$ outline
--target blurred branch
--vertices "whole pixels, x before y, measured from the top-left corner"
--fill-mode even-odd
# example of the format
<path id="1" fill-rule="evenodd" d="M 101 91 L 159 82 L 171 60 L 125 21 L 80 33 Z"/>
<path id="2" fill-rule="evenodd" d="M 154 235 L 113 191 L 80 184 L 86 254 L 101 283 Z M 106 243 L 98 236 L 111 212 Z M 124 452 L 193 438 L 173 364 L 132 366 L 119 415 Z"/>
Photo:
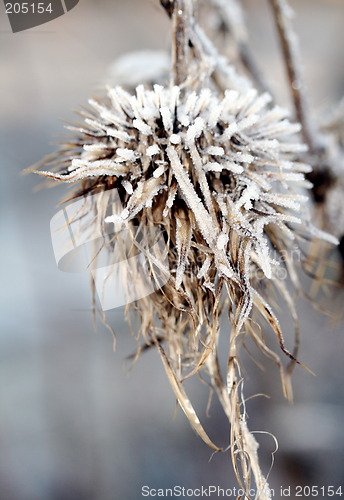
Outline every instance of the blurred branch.
<path id="1" fill-rule="evenodd" d="M 321 150 L 318 137 L 311 121 L 309 106 L 303 79 L 301 67 L 301 60 L 296 36 L 292 28 L 290 21 L 290 9 L 285 0 L 269 0 L 273 13 L 275 22 L 279 37 L 280 43 L 288 77 L 290 88 L 295 109 L 296 117 L 302 126 L 302 134 L 311 154 L 315 154 Z"/>
<path id="2" fill-rule="evenodd" d="M 224 27 L 232 36 L 236 43 L 239 57 L 243 65 L 261 91 L 269 92 L 271 94 L 270 90 L 252 52 L 249 42 L 249 38 L 243 10 L 241 4 L 238 0 L 211 0 L 211 2 L 219 13 L 219 16 Z"/>

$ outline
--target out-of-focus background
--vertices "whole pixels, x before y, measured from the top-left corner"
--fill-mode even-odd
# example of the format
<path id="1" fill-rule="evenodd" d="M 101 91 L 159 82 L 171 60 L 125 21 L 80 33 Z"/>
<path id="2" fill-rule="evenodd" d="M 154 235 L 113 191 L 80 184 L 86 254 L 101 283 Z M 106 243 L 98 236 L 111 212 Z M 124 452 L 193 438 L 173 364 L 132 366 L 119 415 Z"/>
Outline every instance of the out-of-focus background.
<path id="1" fill-rule="evenodd" d="M 137 347 L 123 319 L 123 309 L 111 310 L 106 318 L 117 333 L 117 349 L 114 353 L 112 336 L 100 322 L 96 332 L 92 325 L 91 296 L 88 275 L 62 273 L 56 267 L 50 239 L 49 223 L 66 191 L 65 185 L 33 193 L 38 180 L 34 175 L 23 177 L 20 171 L 55 149 L 51 144 L 63 130 L 62 119 L 73 119 L 72 110 L 80 107 L 110 79 L 109 66 L 119 55 L 138 49 L 169 49 L 169 23 L 157 0 L 80 0 L 79 4 L 67 14 L 45 25 L 15 34 L 11 33 L 3 2 L 0 6 L 0 152 L 1 229 L 0 418 L 0 500 L 138 500 L 143 484 L 155 488 L 179 485 L 192 488 L 213 484 L 228 488 L 235 486 L 228 453 L 211 456 L 211 452 L 194 434 L 180 409 L 175 413 L 175 401 L 156 352 L 147 352 L 131 370 L 126 358 Z M 282 397 L 277 369 L 271 365 L 264 373 L 249 365 L 246 396 L 259 392 L 270 394 L 270 400 L 258 397 L 247 402 L 250 429 L 273 432 L 280 446 L 270 480 L 278 499 L 280 486 L 310 485 L 344 487 L 344 400 L 343 325 L 336 325 L 305 301 L 299 303 L 302 331 L 301 360 L 317 374 L 315 378 L 298 367 L 294 374 L 295 402 L 291 407 Z M 300 38 L 305 74 L 314 111 L 320 112 L 337 102 L 344 93 L 344 2 L 337 0 L 292 0 L 296 15 L 294 23 Z M 264 0 L 245 0 L 253 50 L 280 102 L 289 105 L 283 82 L 283 72 L 270 13 Z M 215 403 L 205 424 L 215 442 L 225 446 L 228 428 Z M 274 443 L 270 436 L 259 435 L 263 468 L 268 471 Z M 206 405 L 207 395 L 201 387 L 194 386 L 197 409 Z M 287 342 L 292 341 L 292 333 L 287 333 Z"/>

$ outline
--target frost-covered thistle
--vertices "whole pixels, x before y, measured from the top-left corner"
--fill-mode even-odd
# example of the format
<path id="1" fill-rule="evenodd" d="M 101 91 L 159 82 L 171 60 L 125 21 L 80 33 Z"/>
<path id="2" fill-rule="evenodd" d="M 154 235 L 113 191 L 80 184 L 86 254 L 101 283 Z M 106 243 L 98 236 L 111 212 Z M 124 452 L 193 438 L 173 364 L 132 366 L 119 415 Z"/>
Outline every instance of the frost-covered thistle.
<path id="1" fill-rule="evenodd" d="M 286 111 L 278 107 L 265 109 L 270 97 L 266 93 L 260 96 L 253 90 L 241 95 L 236 91 L 227 91 L 222 99 L 207 89 L 181 97 L 179 87 L 165 88 L 156 85 L 153 90 L 147 90 L 142 86 L 137 87 L 135 96 L 118 87 L 108 89 L 108 102 L 101 103 L 91 100 L 92 111 L 87 116 L 76 143 L 80 148 L 79 152 L 70 154 L 68 167 L 57 173 L 45 172 L 39 173 L 66 182 L 95 179 L 106 186 L 111 179 L 111 186 L 121 190 L 125 206 L 120 216 L 107 217 L 106 222 L 130 221 L 148 211 L 153 213 L 157 223 L 164 227 L 171 224 L 171 252 L 177 260 L 174 277 L 174 289 L 187 291 L 186 283 L 191 271 L 198 287 L 205 287 L 215 293 L 220 278 L 230 282 L 233 307 L 236 308 L 235 326 L 239 332 L 249 315 L 255 293 L 250 286 L 250 269 L 258 266 L 269 280 L 272 276 L 277 263 L 269 254 L 269 231 L 281 232 L 292 240 L 289 224 L 301 222 L 295 214 L 306 197 L 298 193 L 294 186 L 307 186 L 304 175 L 310 167 L 295 160 L 305 147 L 294 139 L 294 134 L 299 131 L 299 125 L 290 123 L 286 118 Z M 191 270 L 189 266 L 189 253 L 197 251 L 197 259 Z"/>
<path id="2" fill-rule="evenodd" d="M 246 324 L 254 304 L 272 326 L 284 352 L 294 359 L 286 350 L 278 322 L 266 300 L 260 292 L 264 280 L 276 280 L 275 271 L 279 264 L 271 255 L 272 248 L 283 253 L 294 241 L 293 227 L 301 222 L 297 213 L 306 197 L 298 191 L 307 184 L 303 174 L 310 169 L 296 158 L 306 148 L 294 138 L 300 127 L 287 121 L 286 111 L 278 107 L 267 108 L 270 99 L 267 93 L 259 96 L 253 90 L 241 95 L 236 91 L 229 91 L 221 98 L 208 89 L 183 95 L 179 87 L 165 88 L 156 85 L 152 91 L 139 85 L 134 96 L 119 87 L 108 89 L 108 99 L 103 102 L 90 101 L 91 108 L 82 126 L 76 128 L 77 138 L 66 146 L 58 158 L 64 160 L 57 172 L 39 172 L 44 175 L 65 182 L 83 181 L 80 194 L 116 187 L 124 205 L 120 215 L 111 215 L 111 205 L 101 211 L 109 215 L 100 224 L 136 221 L 140 224 L 149 221 L 159 226 L 166 237 L 171 278 L 161 291 L 134 305 L 141 317 L 142 333 L 148 343 L 158 342 L 162 354 L 161 344 L 167 343 L 168 355 L 164 355 L 165 366 L 181 392 L 180 380 L 188 373 L 203 369 L 207 371 L 228 413 L 236 413 L 230 390 L 227 402 L 221 387 L 221 378 L 216 372 L 216 348 L 219 332 L 219 320 L 224 304 L 228 302 L 233 328 L 228 375 L 234 385 L 237 374 L 236 355 L 236 339 Z M 177 393 L 183 408 L 201 436 L 210 444 L 210 440 L 196 422 L 185 404 L 186 394 Z M 239 448 L 243 431 L 239 420 L 235 445 Z M 262 270 L 265 279 L 256 280 L 257 270 Z M 263 343 L 249 327 L 258 345 Z"/>
<path id="3" fill-rule="evenodd" d="M 269 487 L 259 467 L 256 441 L 248 429 L 241 381 L 242 377 L 238 354 L 239 338 L 248 333 L 259 349 L 279 366 L 285 394 L 290 397 L 290 384 L 279 356 L 266 345 L 260 330 L 265 324 L 270 324 L 282 350 L 291 360 L 287 374 L 297 361 L 297 343 L 292 354 L 285 347 L 279 323 L 269 303 L 270 289 L 280 291 L 295 320 L 296 313 L 285 282 L 280 277 L 279 268 L 283 266 L 294 285 L 298 281 L 290 251 L 305 234 L 315 233 L 334 242 L 329 236 L 312 230 L 307 213 L 305 189 L 311 186 L 304 176 L 312 169 L 303 161 L 306 148 L 299 140 L 300 125 L 289 122 L 287 111 L 272 105 L 268 93 L 259 95 L 256 90 L 223 90 L 210 82 L 206 87 L 190 74 L 181 77 L 189 43 L 181 43 L 187 25 L 195 52 L 205 50 L 208 67 L 200 57 L 189 66 L 204 76 L 220 70 L 231 80 L 237 76 L 214 51 L 199 27 L 183 19 L 182 0 L 174 4 L 181 25 L 175 26 L 176 38 L 182 47 L 177 48 L 173 65 L 178 74 L 167 87 L 139 85 L 133 95 L 120 87 L 109 88 L 103 101 L 91 100 L 89 110 L 83 113 L 83 124 L 71 128 L 75 135 L 53 159 L 54 169 L 39 174 L 67 183 L 80 183 L 75 196 L 86 196 L 90 193 L 102 193 L 95 203 L 94 213 L 110 252 L 114 247 L 114 239 L 107 227 L 124 224 L 130 228 L 143 228 L 144 237 L 149 239 L 149 227 L 156 226 L 165 239 L 170 277 L 165 285 L 155 293 L 128 306 L 140 316 L 140 334 L 147 346 L 156 345 L 178 401 L 193 427 L 208 445 L 219 451 L 202 426 L 182 385 L 184 379 L 201 371 L 218 397 L 231 425 L 230 449 L 236 475 L 241 485 L 248 491 L 252 472 L 256 483 L 258 497 L 262 500 L 271 498 Z M 218 356 L 221 317 L 226 307 L 232 327 L 226 372 L 223 376 Z M 148 272 L 155 281 L 160 256 L 152 255 Z M 116 190 L 122 203 L 121 213 L 113 208 L 111 190 Z M 132 277 L 139 270 L 131 269 Z"/>

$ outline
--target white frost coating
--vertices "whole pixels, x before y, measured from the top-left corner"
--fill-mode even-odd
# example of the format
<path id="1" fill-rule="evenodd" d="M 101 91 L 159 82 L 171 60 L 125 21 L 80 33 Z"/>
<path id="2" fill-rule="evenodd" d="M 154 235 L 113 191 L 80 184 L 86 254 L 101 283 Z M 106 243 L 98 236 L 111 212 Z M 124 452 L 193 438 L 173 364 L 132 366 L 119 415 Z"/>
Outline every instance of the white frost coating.
<path id="1" fill-rule="evenodd" d="M 259 264 L 265 275 L 268 279 L 271 279 L 272 275 L 271 265 L 271 261 L 269 253 L 269 249 L 265 239 L 261 233 L 259 240 L 259 244 L 256 245 L 255 248 L 257 255 Z"/>
<path id="2" fill-rule="evenodd" d="M 132 103 L 133 108 L 134 108 L 136 104 L 139 106 L 141 111 L 139 112 L 143 111 L 142 107 L 146 105 L 146 100 L 145 89 L 144 85 L 141 84 L 136 87 L 136 98 L 133 96 L 136 102 L 136 103 Z"/>
<path id="3" fill-rule="evenodd" d="M 124 188 L 129 195 L 133 194 L 133 189 L 132 185 L 129 181 L 125 180 L 121 182 L 123 183 L 122 184 Z"/>
<path id="4" fill-rule="evenodd" d="M 254 157 L 252 155 L 240 152 L 239 151 L 236 155 L 236 159 L 241 162 L 246 163 L 250 163 L 254 161 Z"/>
<path id="5" fill-rule="evenodd" d="M 215 128 L 219 120 L 222 110 L 222 105 L 220 104 L 218 105 L 213 105 L 209 113 L 208 119 L 207 121 L 208 125 L 211 129 Z"/>
<path id="6" fill-rule="evenodd" d="M 129 211 L 128 209 L 124 209 L 121 213 L 120 217 L 124 220 L 128 219 L 129 215 Z M 108 221 L 110 221 L 113 219 L 109 218 L 108 217 Z"/>
<path id="7" fill-rule="evenodd" d="M 282 177 L 285 181 L 292 182 L 297 182 L 302 181 L 305 179 L 302 173 L 281 172 L 270 172 L 269 175 L 273 177 Z"/>
<path id="8" fill-rule="evenodd" d="M 188 97 L 187 99 L 184 107 L 182 107 L 182 111 L 186 114 L 184 115 L 189 115 L 191 116 L 196 103 L 198 99 L 198 94 L 197 96 L 196 92 L 192 92 Z"/>
<path id="9" fill-rule="evenodd" d="M 148 181 L 140 180 L 134 192 L 128 201 L 126 209 L 128 213 L 123 210 L 122 217 L 125 212 L 126 217 L 131 219 L 137 215 L 144 207 L 150 206 L 152 200 L 162 187 L 160 183 L 160 179 L 154 178 L 156 177 L 151 177 Z"/>
<path id="10" fill-rule="evenodd" d="M 160 165 L 153 173 L 154 178 L 157 178 L 161 176 L 164 172 L 166 168 L 165 165 Z"/>
<path id="11" fill-rule="evenodd" d="M 268 93 L 263 93 L 263 94 L 259 96 L 254 100 L 252 102 L 246 109 L 246 113 L 249 113 L 256 114 L 262 110 L 267 104 L 271 102 L 272 98 L 270 94 Z"/>
<path id="12" fill-rule="evenodd" d="M 40 171 L 42 175 L 66 182 L 74 182 L 86 178 L 98 177 L 102 175 L 123 176 L 127 174 L 129 170 L 127 166 L 112 160 L 102 160 L 90 161 L 78 159 L 73 159 L 70 167 L 68 170 L 68 174 L 62 174 L 44 171 Z"/>
<path id="13" fill-rule="evenodd" d="M 197 117 L 195 120 L 194 124 L 189 127 L 187 133 L 186 138 L 186 142 L 189 143 L 193 142 L 194 140 L 200 136 L 204 129 L 205 124 L 203 119 L 201 117 Z"/>
<path id="14" fill-rule="evenodd" d="M 286 153 L 299 153 L 306 152 L 308 149 L 307 145 L 303 144 L 291 143 L 279 143 L 279 147 L 281 152 Z"/>
<path id="15" fill-rule="evenodd" d="M 210 146 L 212 147 L 208 147 L 205 152 L 208 154 L 216 156 L 223 156 L 225 153 L 223 147 Z"/>
<path id="16" fill-rule="evenodd" d="M 237 131 L 238 130 L 238 126 L 236 122 L 233 122 L 229 124 L 224 132 L 224 137 L 229 140 Z"/>
<path id="17" fill-rule="evenodd" d="M 129 135 L 129 134 L 121 130 L 116 129 L 108 127 L 107 129 L 106 127 L 106 132 L 108 136 L 113 137 L 125 142 L 129 143 L 131 139 L 135 138 L 134 137 Z"/>
<path id="18" fill-rule="evenodd" d="M 146 151 L 146 154 L 150 157 L 160 153 L 160 149 L 158 145 L 156 144 L 153 145 L 148 147 Z"/>
<path id="19" fill-rule="evenodd" d="M 259 116 L 254 114 L 251 115 L 243 119 L 237 123 L 237 129 L 238 131 L 242 131 L 248 128 L 250 128 L 258 122 L 259 118 Z"/>
<path id="20" fill-rule="evenodd" d="M 172 134 L 169 139 L 171 143 L 176 145 L 181 143 L 181 139 L 180 135 L 176 134 Z"/>
<path id="21" fill-rule="evenodd" d="M 201 157 L 195 144 L 190 144 L 189 146 L 191 158 L 194 165 L 195 169 L 200 188 L 205 201 L 205 204 L 212 218 L 214 228 L 218 229 L 217 219 L 210 190 L 208 180 L 206 176 L 203 168 L 202 161 Z"/>
<path id="22" fill-rule="evenodd" d="M 176 289 L 179 289 L 182 283 L 183 278 L 188 257 L 188 253 L 190 248 L 191 238 L 192 235 L 189 220 L 185 219 L 181 219 L 177 211 L 176 216 L 176 240 L 178 255 L 178 262 L 175 281 L 176 285 Z"/>
<path id="23" fill-rule="evenodd" d="M 203 236 L 207 243 L 212 246 L 214 241 L 213 227 L 213 223 L 209 213 L 205 208 L 202 202 L 198 196 L 193 186 L 187 173 L 184 169 L 175 150 L 172 146 L 167 146 L 167 153 L 171 162 L 171 166 L 180 187 L 186 198 L 191 209 L 194 213 L 196 219 Z"/>
<path id="24" fill-rule="evenodd" d="M 227 110 L 232 108 L 236 103 L 239 97 L 239 92 L 235 90 L 227 90 L 223 99 L 221 103 L 221 104 L 223 111 L 223 115 L 221 115 L 221 118 L 224 118 L 224 114 L 228 112 Z"/>
<path id="25" fill-rule="evenodd" d="M 174 186 L 176 187 L 170 189 L 166 203 L 166 207 L 164 209 L 163 213 L 163 217 L 166 217 L 168 214 L 169 208 L 170 210 L 173 205 L 173 204 L 177 191 L 177 186 Z"/>
<path id="26" fill-rule="evenodd" d="M 173 114 L 178 106 L 179 102 L 180 91 L 180 87 L 179 86 L 175 86 L 171 88 L 171 93 L 169 105 L 171 113 Z"/>
<path id="27" fill-rule="evenodd" d="M 280 148 L 280 144 L 278 140 L 276 139 L 264 139 L 262 140 L 256 140 L 252 141 L 252 147 L 255 148 L 259 149 L 263 151 L 268 151 L 279 150 Z"/>
<path id="28" fill-rule="evenodd" d="M 258 199 L 260 194 L 260 190 L 258 186 L 255 183 L 251 182 L 243 192 L 242 196 L 239 199 L 235 204 L 236 209 L 244 205 L 246 210 L 249 210 L 252 206 L 251 200 L 256 200 Z"/>
<path id="29" fill-rule="evenodd" d="M 173 129 L 173 124 L 172 115 L 170 110 L 169 107 L 165 106 L 160 108 L 160 111 L 163 122 L 164 127 L 168 134 L 171 134 Z"/>
<path id="30" fill-rule="evenodd" d="M 296 196 L 290 195 L 284 195 L 276 193 L 261 193 L 260 199 L 266 201 L 270 203 L 280 205 L 278 206 L 289 208 L 298 212 L 301 208 L 300 201 L 306 202 L 309 198 L 305 196 L 295 195 Z"/>
<path id="31" fill-rule="evenodd" d="M 116 152 L 118 156 L 122 159 L 126 161 L 134 161 L 135 159 L 135 152 L 132 150 L 125 148 L 117 148 Z"/>
<path id="32" fill-rule="evenodd" d="M 201 111 L 203 111 L 209 107 L 209 102 L 211 97 L 211 93 L 210 89 L 205 88 L 207 89 L 202 89 L 199 97 L 196 102 L 193 112 L 193 116 L 195 116 L 199 115 Z"/>
<path id="33" fill-rule="evenodd" d="M 331 244 L 335 245 L 339 245 L 339 240 L 334 236 L 313 226 L 309 221 L 306 225 L 310 233 L 317 238 L 327 241 Z"/>
<path id="34" fill-rule="evenodd" d="M 145 123 L 140 119 L 134 119 L 133 122 L 133 126 L 139 130 L 143 135 L 152 135 L 152 129 Z"/>
<path id="35" fill-rule="evenodd" d="M 223 168 L 224 168 L 234 173 L 239 174 L 243 173 L 244 171 L 244 167 L 239 164 L 232 162 L 226 161 L 224 164 Z"/>
<path id="36" fill-rule="evenodd" d="M 108 149 L 112 148 L 109 145 L 101 143 L 97 143 L 95 144 L 87 144 L 83 145 L 83 147 L 84 151 L 95 152 Z"/>
<path id="37" fill-rule="evenodd" d="M 293 162 L 291 167 L 292 169 L 301 173 L 309 173 L 312 171 L 312 167 L 309 165 L 304 163 L 298 162 Z"/>
<path id="38" fill-rule="evenodd" d="M 160 85 L 155 84 L 153 88 L 154 88 L 154 100 L 156 108 L 158 109 L 162 106 L 166 104 L 165 102 L 164 95 L 164 87 Z"/>
<path id="39" fill-rule="evenodd" d="M 207 255 L 205 260 L 199 272 L 198 273 L 197 278 L 200 279 L 204 277 L 207 273 L 210 267 L 211 263 L 210 257 Z"/>
<path id="40" fill-rule="evenodd" d="M 222 274 L 228 278 L 229 278 L 233 277 L 233 273 L 228 267 L 223 264 L 220 263 L 218 266 L 219 270 Z"/>
<path id="41" fill-rule="evenodd" d="M 203 168 L 207 173 L 207 171 L 220 172 L 225 168 L 224 165 L 217 162 L 207 162 L 203 167 Z"/>
<path id="42" fill-rule="evenodd" d="M 227 244 L 229 239 L 228 236 L 228 234 L 223 233 L 222 232 L 218 238 L 217 242 L 217 246 L 218 250 L 223 250 Z"/>

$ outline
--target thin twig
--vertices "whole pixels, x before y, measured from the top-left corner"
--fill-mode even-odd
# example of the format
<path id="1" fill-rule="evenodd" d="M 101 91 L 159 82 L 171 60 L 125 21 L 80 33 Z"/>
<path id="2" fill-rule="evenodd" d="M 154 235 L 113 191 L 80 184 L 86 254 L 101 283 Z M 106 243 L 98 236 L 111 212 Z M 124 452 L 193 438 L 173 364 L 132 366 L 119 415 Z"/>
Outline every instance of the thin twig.
<path id="1" fill-rule="evenodd" d="M 210 67 L 209 72 L 212 73 L 212 77 L 216 79 L 218 87 L 223 91 L 227 88 L 234 89 L 240 91 L 247 91 L 252 88 L 252 83 L 245 75 L 239 74 L 234 66 L 230 65 L 225 57 L 219 54 L 218 50 L 199 25 L 194 23 L 191 27 L 191 36 L 194 47 L 198 47 L 200 53 L 207 57 L 212 66 Z M 222 77 L 225 81 L 225 86 L 224 88 L 221 82 Z"/>
<path id="2" fill-rule="evenodd" d="M 263 76 L 250 47 L 248 31 L 246 26 L 244 13 L 241 5 L 238 0 L 212 0 L 212 3 L 217 11 L 225 28 L 232 36 L 237 46 L 238 54 L 243 65 L 254 81 L 259 89 L 263 92 L 267 92 L 271 94 L 269 87 Z"/>
<path id="3" fill-rule="evenodd" d="M 187 75 L 188 47 L 189 38 L 188 33 L 188 16 L 189 14 L 188 10 L 189 4 L 188 0 L 175 0 L 172 18 L 172 84 L 178 86 L 184 83 Z"/>
<path id="4" fill-rule="evenodd" d="M 318 138 L 311 120 L 307 97 L 301 67 L 301 60 L 298 48 L 296 36 L 293 30 L 290 22 L 289 7 L 285 0 L 269 0 L 273 13 L 280 41 L 283 56 L 287 72 L 297 120 L 301 123 L 303 137 L 309 148 L 309 152 L 312 154 L 318 153 L 320 147 Z"/>

